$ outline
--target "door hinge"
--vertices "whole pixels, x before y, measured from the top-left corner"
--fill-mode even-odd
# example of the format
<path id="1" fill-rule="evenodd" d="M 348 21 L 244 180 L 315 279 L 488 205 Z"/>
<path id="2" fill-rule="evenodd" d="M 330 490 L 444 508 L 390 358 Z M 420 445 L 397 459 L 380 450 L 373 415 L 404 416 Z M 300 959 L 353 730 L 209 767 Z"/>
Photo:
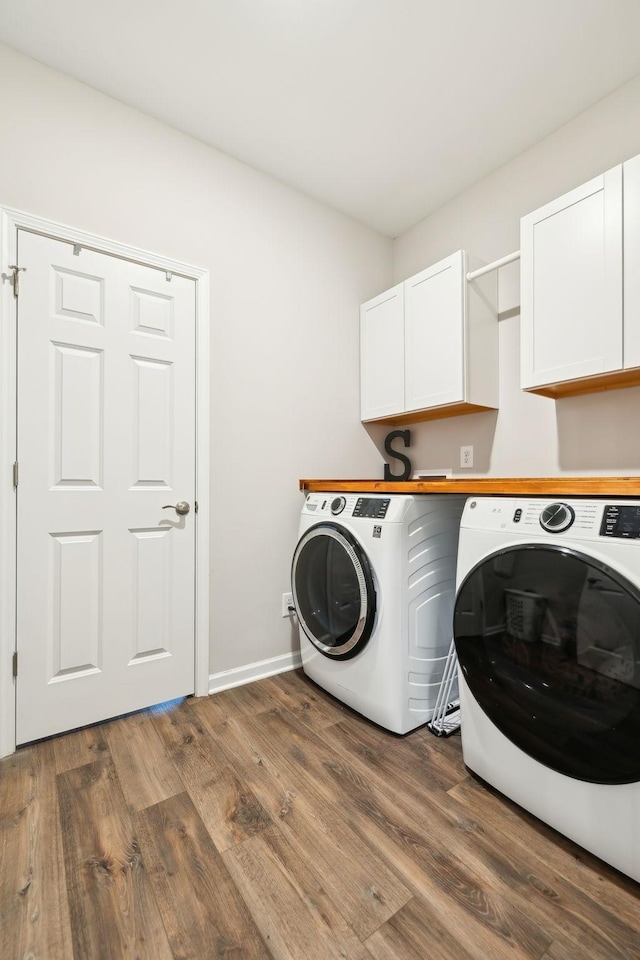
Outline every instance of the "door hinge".
<path id="1" fill-rule="evenodd" d="M 13 484 L 14 488 L 17 488 L 19 481 L 19 464 L 17 460 L 13 464 Z"/>
<path id="2" fill-rule="evenodd" d="M 9 269 L 13 272 L 13 291 L 15 299 L 19 296 L 19 272 L 26 272 L 26 268 L 22 268 L 17 265 L 9 265 Z"/>
<path id="3" fill-rule="evenodd" d="M 13 676 L 15 679 L 18 675 L 18 654 L 16 650 L 13 654 L 12 663 Z"/>

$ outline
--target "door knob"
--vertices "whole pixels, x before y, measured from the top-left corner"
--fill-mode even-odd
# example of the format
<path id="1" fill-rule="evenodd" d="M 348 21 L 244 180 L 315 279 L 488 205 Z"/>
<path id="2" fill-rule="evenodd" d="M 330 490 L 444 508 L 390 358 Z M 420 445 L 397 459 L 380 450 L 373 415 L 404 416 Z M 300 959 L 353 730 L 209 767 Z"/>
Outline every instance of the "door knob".
<path id="1" fill-rule="evenodd" d="M 178 502 L 174 505 L 170 504 L 162 506 L 162 509 L 175 509 L 176 513 L 181 516 L 188 514 L 190 510 L 190 506 L 188 502 L 182 500 Z"/>

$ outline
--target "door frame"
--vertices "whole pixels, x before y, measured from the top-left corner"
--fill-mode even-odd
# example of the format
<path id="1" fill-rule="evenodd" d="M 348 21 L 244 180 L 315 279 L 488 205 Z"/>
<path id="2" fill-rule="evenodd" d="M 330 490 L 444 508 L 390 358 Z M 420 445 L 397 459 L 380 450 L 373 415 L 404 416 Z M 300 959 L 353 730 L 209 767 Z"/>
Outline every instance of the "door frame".
<path id="1" fill-rule="evenodd" d="M 17 403 L 17 316 L 10 265 L 16 264 L 18 228 L 109 255 L 180 275 L 196 282 L 196 497 L 198 508 L 195 517 L 195 608 L 194 641 L 195 665 L 194 690 L 196 696 L 206 696 L 209 690 L 209 569 L 210 531 L 210 435 L 209 431 L 210 387 L 209 273 L 207 269 L 198 267 L 5 206 L 0 206 L 0 532 L 0 712 L 0 758 L 14 752 L 16 747 L 16 684 L 13 675 L 13 655 L 17 648 L 16 607 L 17 497 L 13 482 L 13 464 L 16 459 L 17 441 L 16 423 Z"/>

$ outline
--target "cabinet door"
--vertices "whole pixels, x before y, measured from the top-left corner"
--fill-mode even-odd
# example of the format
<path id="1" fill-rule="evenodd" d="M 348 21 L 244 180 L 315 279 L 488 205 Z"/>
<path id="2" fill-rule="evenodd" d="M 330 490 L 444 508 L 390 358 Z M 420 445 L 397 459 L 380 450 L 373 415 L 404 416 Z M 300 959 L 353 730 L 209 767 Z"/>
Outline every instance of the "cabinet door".
<path id="1" fill-rule="evenodd" d="M 365 421 L 402 413 L 404 409 L 404 322 L 403 283 L 393 288 L 362 305 L 360 311 L 361 420 Z"/>
<path id="2" fill-rule="evenodd" d="M 624 368 L 640 367 L 640 155 L 623 164 L 624 223 Z"/>
<path id="3" fill-rule="evenodd" d="M 423 271 L 405 282 L 405 388 L 407 410 L 415 410 L 463 401 L 465 384 L 464 371 L 464 253 L 458 252 Z"/>
<path id="4" fill-rule="evenodd" d="M 618 166 L 523 218 L 521 222 L 521 387 L 528 388 L 587 377 L 622 368 L 622 167 Z"/>

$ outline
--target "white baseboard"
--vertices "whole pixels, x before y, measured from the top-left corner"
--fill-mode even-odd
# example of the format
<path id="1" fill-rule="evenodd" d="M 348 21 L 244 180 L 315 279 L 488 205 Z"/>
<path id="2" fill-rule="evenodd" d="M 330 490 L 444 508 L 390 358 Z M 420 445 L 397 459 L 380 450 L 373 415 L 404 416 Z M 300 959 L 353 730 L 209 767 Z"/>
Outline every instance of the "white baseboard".
<path id="1" fill-rule="evenodd" d="M 213 674 L 209 675 L 209 695 L 227 689 L 242 685 L 297 668 L 301 666 L 301 657 L 299 651 L 298 651 Z"/>

